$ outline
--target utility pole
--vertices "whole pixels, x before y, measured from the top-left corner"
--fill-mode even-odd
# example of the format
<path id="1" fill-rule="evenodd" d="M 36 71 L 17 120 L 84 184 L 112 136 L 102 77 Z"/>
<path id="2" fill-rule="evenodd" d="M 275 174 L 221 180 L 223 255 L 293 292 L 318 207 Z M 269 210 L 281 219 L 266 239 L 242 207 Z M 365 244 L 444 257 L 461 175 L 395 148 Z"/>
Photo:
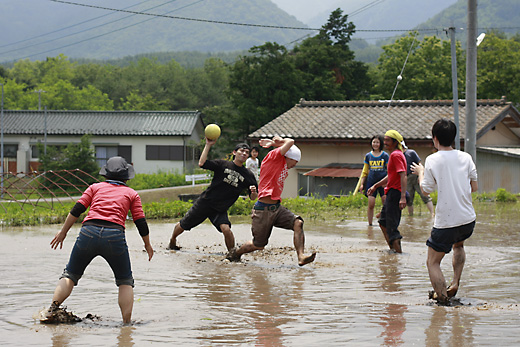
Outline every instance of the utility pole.
<path id="1" fill-rule="evenodd" d="M 38 99 L 38 110 L 41 111 L 41 93 L 43 93 L 47 92 L 41 89 L 37 90 L 32 92 L 37 93 L 39 94 Z"/>
<path id="2" fill-rule="evenodd" d="M 477 0 L 468 0 L 467 5 L 468 9 L 467 34 L 467 49 L 466 72 L 466 101 L 465 114 L 466 122 L 465 145 L 465 151 L 471 155 L 476 164 L 476 109 L 477 103 L 476 99 L 477 91 L 477 30 Z"/>
<path id="3" fill-rule="evenodd" d="M 1 160 L 0 167 L 0 195 L 3 199 L 4 187 L 4 84 L 0 82 L 1 88 L 1 104 L 0 125 L 0 129 L 1 133 L 0 138 L 1 145 L 0 146 L 0 162 Z"/>
<path id="4" fill-rule="evenodd" d="M 452 86 L 453 102 L 454 122 L 457 128 L 457 131 L 455 141 L 455 146 L 457 150 L 460 150 L 460 137 L 459 114 L 458 87 L 457 66 L 456 46 L 455 35 L 455 27 L 448 28 L 450 33 L 451 49 L 451 56 L 452 78 Z"/>

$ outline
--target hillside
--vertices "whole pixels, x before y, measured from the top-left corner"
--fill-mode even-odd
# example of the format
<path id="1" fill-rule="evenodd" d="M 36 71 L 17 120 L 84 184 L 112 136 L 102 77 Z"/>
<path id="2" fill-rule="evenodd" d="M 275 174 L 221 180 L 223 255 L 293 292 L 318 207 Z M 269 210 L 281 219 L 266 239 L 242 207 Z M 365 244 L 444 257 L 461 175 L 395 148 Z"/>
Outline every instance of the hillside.
<path id="1" fill-rule="evenodd" d="M 40 59 L 62 53 L 72 58 L 108 59 L 152 52 L 185 51 L 219 52 L 245 50 L 268 41 L 286 44 L 309 33 L 307 30 L 277 29 L 256 26 L 231 25 L 181 19 L 177 18 L 159 18 L 150 16 L 111 11 L 40 0 L 3 0 L 0 15 L 0 30 L 4 38 L 0 46 L 0 63 L 25 58 Z M 294 17 L 284 12 L 269 0 L 179 0 L 175 1 L 157 0 L 142 1 L 132 0 L 75 0 L 81 3 L 105 7 L 194 19 L 275 26 L 306 27 Z"/>
<path id="2" fill-rule="evenodd" d="M 479 33 L 492 30 L 496 30 L 510 34 L 520 32 L 520 1 L 516 0 L 478 0 L 477 23 Z M 455 4 L 442 11 L 427 21 L 418 26 L 418 28 L 427 28 L 434 27 L 438 28 L 454 26 L 457 30 L 458 34 L 457 39 L 465 42 L 467 34 L 460 28 L 466 28 L 467 16 L 467 0 L 458 0 Z"/>

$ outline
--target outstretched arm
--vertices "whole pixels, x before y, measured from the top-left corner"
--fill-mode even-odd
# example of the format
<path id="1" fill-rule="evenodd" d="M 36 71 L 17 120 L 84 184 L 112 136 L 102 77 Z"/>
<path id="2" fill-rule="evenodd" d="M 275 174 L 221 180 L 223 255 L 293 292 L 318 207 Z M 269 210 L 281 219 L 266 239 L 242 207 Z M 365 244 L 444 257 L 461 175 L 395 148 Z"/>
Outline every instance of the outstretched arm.
<path id="1" fill-rule="evenodd" d="M 199 159 L 199 167 L 202 167 L 206 161 L 209 153 L 210 148 L 216 143 L 216 140 L 211 140 L 207 138 L 206 139 L 206 143 L 201 155 Z"/>
<path id="2" fill-rule="evenodd" d="M 66 237 L 68 232 L 74 223 L 77 221 L 78 217 L 76 217 L 69 213 L 64 224 L 61 229 L 54 237 L 50 242 L 51 248 L 56 249 L 59 245 L 61 250 L 63 243 L 63 242 Z"/>
<path id="3" fill-rule="evenodd" d="M 259 144 L 264 148 L 268 148 L 272 146 L 276 147 L 280 147 L 280 153 L 284 156 L 294 143 L 294 139 L 288 138 L 282 138 L 279 136 L 275 136 L 271 139 L 263 139 L 259 140 Z"/>

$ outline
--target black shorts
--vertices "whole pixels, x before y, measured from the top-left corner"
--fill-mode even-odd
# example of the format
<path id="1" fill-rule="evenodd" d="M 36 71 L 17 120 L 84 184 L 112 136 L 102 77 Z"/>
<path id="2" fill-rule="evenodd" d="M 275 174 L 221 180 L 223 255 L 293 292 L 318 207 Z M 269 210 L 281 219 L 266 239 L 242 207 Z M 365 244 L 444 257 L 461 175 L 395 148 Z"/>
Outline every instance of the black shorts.
<path id="1" fill-rule="evenodd" d="M 209 204 L 198 199 L 186 214 L 180 221 L 180 226 L 185 230 L 189 230 L 199 225 L 207 219 L 209 219 L 219 232 L 222 232 L 220 225 L 225 224 L 229 225 L 231 228 L 231 223 L 228 217 L 227 211 L 223 212 L 220 212 L 211 207 Z"/>
<path id="2" fill-rule="evenodd" d="M 439 229 L 434 227 L 432 229 L 430 238 L 426 241 L 426 245 L 438 252 L 450 253 L 451 249 L 454 244 L 465 240 L 469 238 L 472 234 L 475 226 L 475 221 L 464 225 L 455 227 Z"/>
<path id="3" fill-rule="evenodd" d="M 401 191 L 394 189 L 390 189 L 387 193 L 385 202 L 381 211 L 381 215 L 379 221 L 378 219 L 379 224 L 385 227 L 390 241 L 391 242 L 397 239 L 402 239 L 398 227 L 400 223 L 401 217 L 401 210 L 399 207 L 399 202 L 401 198 Z"/>

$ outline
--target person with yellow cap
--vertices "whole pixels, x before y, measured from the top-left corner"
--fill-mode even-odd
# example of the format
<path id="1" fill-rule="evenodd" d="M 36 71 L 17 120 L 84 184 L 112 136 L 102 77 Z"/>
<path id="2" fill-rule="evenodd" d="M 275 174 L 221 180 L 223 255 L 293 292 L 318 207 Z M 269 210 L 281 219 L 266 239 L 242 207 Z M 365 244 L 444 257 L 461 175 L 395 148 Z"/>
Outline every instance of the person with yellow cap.
<path id="1" fill-rule="evenodd" d="M 401 242 L 402 237 L 398 229 L 401 217 L 401 210 L 406 207 L 407 168 L 406 159 L 402 150 L 402 144 L 403 138 L 399 132 L 395 130 L 389 130 L 385 133 L 384 140 L 384 144 L 390 155 L 390 157 L 387 168 L 387 176 L 372 186 L 367 193 L 370 195 L 378 188 L 386 185 L 385 190 L 386 199 L 378 222 L 388 245 L 390 249 L 398 253 L 402 253 Z"/>

